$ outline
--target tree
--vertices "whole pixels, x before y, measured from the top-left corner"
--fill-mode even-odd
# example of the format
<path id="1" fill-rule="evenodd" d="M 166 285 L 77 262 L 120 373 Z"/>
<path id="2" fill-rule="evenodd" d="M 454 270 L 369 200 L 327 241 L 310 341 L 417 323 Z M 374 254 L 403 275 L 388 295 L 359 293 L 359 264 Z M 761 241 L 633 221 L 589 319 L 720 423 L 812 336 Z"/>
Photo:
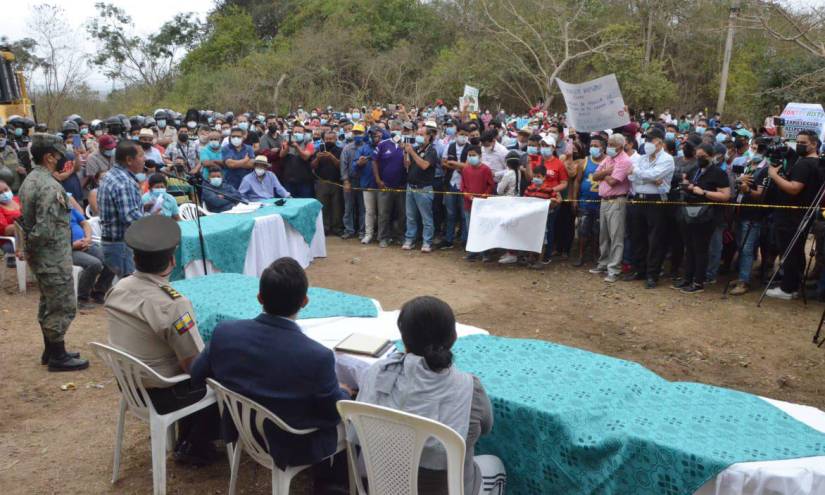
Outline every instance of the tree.
<path id="1" fill-rule="evenodd" d="M 14 41 L 9 40 L 7 36 L 0 36 L 0 46 L 5 46 L 14 54 L 16 66 L 23 74 L 26 81 L 31 81 L 35 71 L 42 68 L 46 61 L 42 58 L 38 56 L 36 52 L 38 44 L 33 38 L 24 38 Z"/>
<path id="2" fill-rule="evenodd" d="M 42 77 L 42 81 L 32 85 L 39 109 L 50 126 L 57 126 L 62 118 L 57 112 L 64 102 L 83 82 L 85 78 L 84 64 L 85 55 L 77 51 L 72 28 L 65 22 L 66 14 L 62 8 L 49 4 L 33 5 L 27 26 L 34 36 L 34 43 L 25 43 L 36 50 L 36 54 L 29 62 L 35 74 L 39 73 Z"/>
<path id="3" fill-rule="evenodd" d="M 238 7 L 228 7 L 223 10 L 212 13 L 207 20 L 208 31 L 201 42 L 185 56 L 180 65 L 184 73 L 193 71 L 199 68 L 213 69 L 240 59 L 256 49 L 259 43 L 255 33 L 252 17 L 245 11 Z"/>
<path id="4" fill-rule="evenodd" d="M 573 63 L 597 55 L 606 55 L 609 49 L 617 45 L 621 39 L 619 25 L 598 22 L 600 5 L 598 1 L 584 0 L 567 1 L 561 0 L 479 0 L 476 7 L 480 10 L 484 30 L 496 37 L 512 65 L 511 71 L 526 76 L 541 96 L 546 109 L 552 103 L 557 78 Z M 535 93 L 526 88 L 513 86 L 513 92 L 528 94 Z"/>
<path id="5" fill-rule="evenodd" d="M 200 39 L 203 27 L 198 19 L 191 13 L 179 13 L 172 20 L 163 24 L 158 32 L 144 38 L 127 34 L 135 29 L 132 18 L 122 9 L 111 4 L 100 2 L 96 4 L 97 16 L 88 24 L 87 31 L 91 38 L 99 43 L 99 49 L 91 61 L 92 65 L 103 70 L 105 75 L 112 80 L 121 80 L 128 84 L 141 84 L 153 94 L 156 100 L 168 86 L 183 53 L 195 47 Z"/>

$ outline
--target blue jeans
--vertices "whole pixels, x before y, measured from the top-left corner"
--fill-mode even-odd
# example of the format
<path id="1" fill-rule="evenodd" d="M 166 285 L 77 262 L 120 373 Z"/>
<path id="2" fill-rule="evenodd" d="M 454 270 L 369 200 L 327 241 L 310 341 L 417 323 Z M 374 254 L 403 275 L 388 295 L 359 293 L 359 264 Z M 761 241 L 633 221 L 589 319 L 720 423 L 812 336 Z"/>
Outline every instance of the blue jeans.
<path id="1" fill-rule="evenodd" d="M 131 274 L 135 271 L 134 260 L 133 250 L 127 246 L 125 242 L 112 242 L 102 241 L 102 247 L 105 265 L 118 277 L 123 278 Z"/>
<path id="2" fill-rule="evenodd" d="M 432 207 L 434 195 L 432 185 L 418 189 L 414 189 L 409 185 L 406 194 L 406 229 L 405 240 L 410 243 L 414 243 L 418 235 L 417 217 L 420 215 L 423 226 L 423 244 L 428 245 L 432 245 L 434 234 L 433 212 Z"/>
<path id="3" fill-rule="evenodd" d="M 716 279 L 720 268 L 723 246 L 723 228 L 721 225 L 717 225 L 714 230 L 710 240 L 708 259 L 708 264 L 706 272 L 706 279 L 707 281 Z"/>
<path id="4" fill-rule="evenodd" d="M 290 193 L 292 197 L 297 198 L 314 198 L 314 183 L 306 183 L 288 182 L 283 184 L 286 190 Z"/>
<path id="5" fill-rule="evenodd" d="M 462 216 L 463 222 L 462 227 L 462 241 L 465 245 L 465 250 L 468 237 L 468 233 L 471 215 L 471 210 L 462 210 Z"/>
<path id="6" fill-rule="evenodd" d="M 560 206 L 556 206 L 555 208 L 550 208 L 547 219 L 546 234 L 546 256 L 550 256 L 553 252 L 553 246 L 555 231 L 556 218 L 560 211 Z"/>
<path id="7" fill-rule="evenodd" d="M 446 211 L 446 231 L 444 237 L 447 242 L 453 243 L 455 239 L 455 230 L 458 222 L 462 222 L 462 239 L 466 240 L 466 235 L 463 221 L 462 209 L 463 211 L 463 196 L 459 194 L 450 194 L 444 196 L 444 207 Z M 451 192 L 458 192 L 457 188 L 449 186 L 448 190 Z"/>
<path id="8" fill-rule="evenodd" d="M 345 232 L 350 235 L 355 235 L 357 229 L 359 234 L 363 234 L 364 228 L 365 213 L 363 201 L 363 197 L 360 191 L 351 191 L 349 192 L 344 192 L 344 210 L 343 221 Z"/>
<path id="9" fill-rule="evenodd" d="M 736 237 L 737 245 L 742 246 L 739 256 L 739 280 L 749 284 L 750 281 L 752 268 L 755 255 L 755 250 L 758 246 L 761 235 L 761 230 L 762 222 L 759 220 L 741 220 L 737 226 L 736 233 Z M 747 238 L 742 244 L 742 240 L 747 231 Z"/>

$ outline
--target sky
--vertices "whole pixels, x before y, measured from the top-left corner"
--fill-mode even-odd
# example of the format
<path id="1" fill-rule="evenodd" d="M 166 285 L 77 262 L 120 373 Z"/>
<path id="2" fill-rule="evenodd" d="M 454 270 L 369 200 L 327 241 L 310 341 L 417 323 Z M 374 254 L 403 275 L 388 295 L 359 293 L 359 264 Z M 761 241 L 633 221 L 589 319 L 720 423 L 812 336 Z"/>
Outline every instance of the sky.
<path id="1" fill-rule="evenodd" d="M 84 25 L 96 14 L 95 3 L 102 0 L 2 0 L 13 5 L 10 9 L 7 5 L 0 16 L 0 35 L 6 35 L 11 41 L 32 36 L 26 25 L 35 11 L 34 6 L 46 3 L 63 8 L 66 13 L 66 21 L 74 30 L 79 43 L 79 47 L 83 52 L 90 53 L 95 51 L 96 45 L 89 40 Z M 214 6 L 215 0 L 105 0 L 123 9 L 131 16 L 135 25 L 136 34 L 145 35 L 155 32 L 161 25 L 181 12 L 194 12 L 202 21 Z M 94 90 L 105 91 L 111 90 L 111 81 L 107 80 L 97 69 L 89 67 L 86 81 Z"/>

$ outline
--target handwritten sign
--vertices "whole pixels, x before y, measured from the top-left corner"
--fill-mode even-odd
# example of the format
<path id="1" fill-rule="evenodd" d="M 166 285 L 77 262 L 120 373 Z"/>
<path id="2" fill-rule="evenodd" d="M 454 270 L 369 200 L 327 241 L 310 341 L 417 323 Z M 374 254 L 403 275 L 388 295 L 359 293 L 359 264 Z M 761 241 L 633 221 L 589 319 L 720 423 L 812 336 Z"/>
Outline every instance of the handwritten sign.
<path id="1" fill-rule="evenodd" d="M 606 76 L 580 84 L 572 84 L 556 79 L 567 106 L 567 123 L 578 131 L 587 132 L 600 131 L 620 127 L 629 123 L 629 117 L 624 109 L 625 105 L 615 74 L 611 74 Z"/>
<path id="2" fill-rule="evenodd" d="M 490 249 L 499 248 L 523 251 L 538 252 L 542 251 L 545 230 L 550 202 L 539 198 L 521 197 L 492 197 L 484 199 L 473 199 L 466 251 L 473 252 L 480 252 Z"/>
<path id="3" fill-rule="evenodd" d="M 813 130 L 818 134 L 821 141 L 825 135 L 825 112 L 821 104 L 792 103 L 788 103 L 781 115 L 781 118 L 785 119 L 784 136 L 787 140 L 795 140 L 800 131 L 805 130 Z"/>

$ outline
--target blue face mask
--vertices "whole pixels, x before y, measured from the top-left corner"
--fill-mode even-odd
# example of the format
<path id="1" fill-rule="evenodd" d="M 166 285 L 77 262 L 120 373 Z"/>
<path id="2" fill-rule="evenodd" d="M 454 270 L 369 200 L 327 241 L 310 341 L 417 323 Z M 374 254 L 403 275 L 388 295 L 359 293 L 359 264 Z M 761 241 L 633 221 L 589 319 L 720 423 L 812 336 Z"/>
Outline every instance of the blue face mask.
<path id="1" fill-rule="evenodd" d="M 606 154 L 610 157 L 615 157 L 618 153 L 617 154 L 617 149 L 614 147 L 608 147 L 606 151 Z"/>
<path id="2" fill-rule="evenodd" d="M 135 175 L 135 179 L 140 183 L 144 182 L 146 179 L 146 174 L 141 172 L 139 173 L 133 175 Z"/>
<path id="3" fill-rule="evenodd" d="M 718 143 L 722 143 L 726 140 L 727 136 L 725 133 L 721 133 L 716 136 L 716 140 Z"/>
<path id="4" fill-rule="evenodd" d="M 164 188 L 156 188 L 151 191 L 155 196 L 162 196 L 166 191 L 166 189 Z"/>
<path id="5" fill-rule="evenodd" d="M 220 187 L 222 184 L 222 177 L 213 177 L 215 178 L 210 178 L 210 184 L 215 187 Z"/>
<path id="6" fill-rule="evenodd" d="M 674 132 L 666 132 L 666 140 L 670 140 L 671 141 L 675 140 L 676 136 Z"/>
<path id="7" fill-rule="evenodd" d="M 706 128 L 704 127 L 696 127 L 695 130 L 696 133 L 701 135 L 705 133 L 706 132 Z"/>
<path id="8" fill-rule="evenodd" d="M 677 153 L 677 157 L 679 157 L 683 158 L 684 156 L 684 151 L 680 149 Z"/>
<path id="9" fill-rule="evenodd" d="M 0 203 L 7 203 L 13 200 L 13 194 L 11 191 L 7 191 L 1 194 L 0 195 Z"/>
<path id="10" fill-rule="evenodd" d="M 238 125 L 239 128 L 244 131 L 248 130 L 249 126 L 248 122 L 240 122 Z"/>
<path id="11" fill-rule="evenodd" d="M 418 135 L 417 135 L 415 139 L 415 142 L 420 145 L 423 145 L 425 141 L 425 140 L 424 136 Z"/>
<path id="12" fill-rule="evenodd" d="M 478 156 L 469 156 L 467 159 L 468 163 L 473 166 L 476 166 L 480 164 L 480 157 Z"/>
<path id="13" fill-rule="evenodd" d="M 336 146 L 340 147 L 338 148 L 343 148 L 345 146 L 345 142 L 341 140 L 337 140 L 336 142 Z"/>
<path id="14" fill-rule="evenodd" d="M 115 152 L 114 148 L 110 150 L 104 150 L 102 151 L 103 155 L 107 157 L 111 157 L 114 156 Z"/>
<path id="15" fill-rule="evenodd" d="M 448 127 L 445 129 L 446 135 L 451 136 L 455 135 L 456 133 L 456 128 L 454 127 Z"/>
<path id="16" fill-rule="evenodd" d="M 304 138 L 304 137 L 303 133 L 294 133 L 293 135 L 293 139 L 294 141 L 299 143 L 303 142 Z"/>
<path id="17" fill-rule="evenodd" d="M 329 120 L 321 118 L 323 119 L 320 119 L 320 125 L 325 125 L 329 122 L 327 121 Z"/>
<path id="18" fill-rule="evenodd" d="M 354 136 L 354 142 L 359 145 L 363 143 L 363 136 Z"/>
<path id="19" fill-rule="evenodd" d="M 542 147 L 540 151 L 542 156 L 546 158 L 552 156 L 554 151 L 553 148 L 549 147 Z"/>
<path id="20" fill-rule="evenodd" d="M 4 148 L 5 147 L 7 143 L 7 139 L 5 138 L 1 138 L 0 141 L 0 148 Z"/>
<path id="21" fill-rule="evenodd" d="M 535 155 L 538 154 L 538 148 L 535 146 L 527 146 L 527 153 L 531 155 Z"/>
<path id="22" fill-rule="evenodd" d="M 764 158 L 763 155 L 756 153 L 752 153 L 751 158 L 751 160 L 755 162 L 759 162 L 763 161 Z"/>
<path id="23" fill-rule="evenodd" d="M 14 136 L 21 137 L 23 134 L 23 129 L 21 128 L 15 128 L 14 134 L 16 135 Z"/>
<path id="24" fill-rule="evenodd" d="M 537 177 L 536 177 L 532 179 L 532 183 L 537 186 L 538 186 L 542 185 L 543 181 L 543 178 Z"/>
<path id="25" fill-rule="evenodd" d="M 164 129 L 166 126 L 166 120 L 162 119 L 158 119 L 156 123 L 157 123 L 157 127 L 160 129 Z"/>
<path id="26" fill-rule="evenodd" d="M 355 113 L 352 113 L 352 118 L 356 120 L 361 118 L 361 114 L 357 112 L 353 112 Z"/>
<path id="27" fill-rule="evenodd" d="M 600 148 L 598 147 L 590 147 L 589 153 L 592 158 L 597 158 L 602 155 L 600 154 L 602 153 Z"/>

